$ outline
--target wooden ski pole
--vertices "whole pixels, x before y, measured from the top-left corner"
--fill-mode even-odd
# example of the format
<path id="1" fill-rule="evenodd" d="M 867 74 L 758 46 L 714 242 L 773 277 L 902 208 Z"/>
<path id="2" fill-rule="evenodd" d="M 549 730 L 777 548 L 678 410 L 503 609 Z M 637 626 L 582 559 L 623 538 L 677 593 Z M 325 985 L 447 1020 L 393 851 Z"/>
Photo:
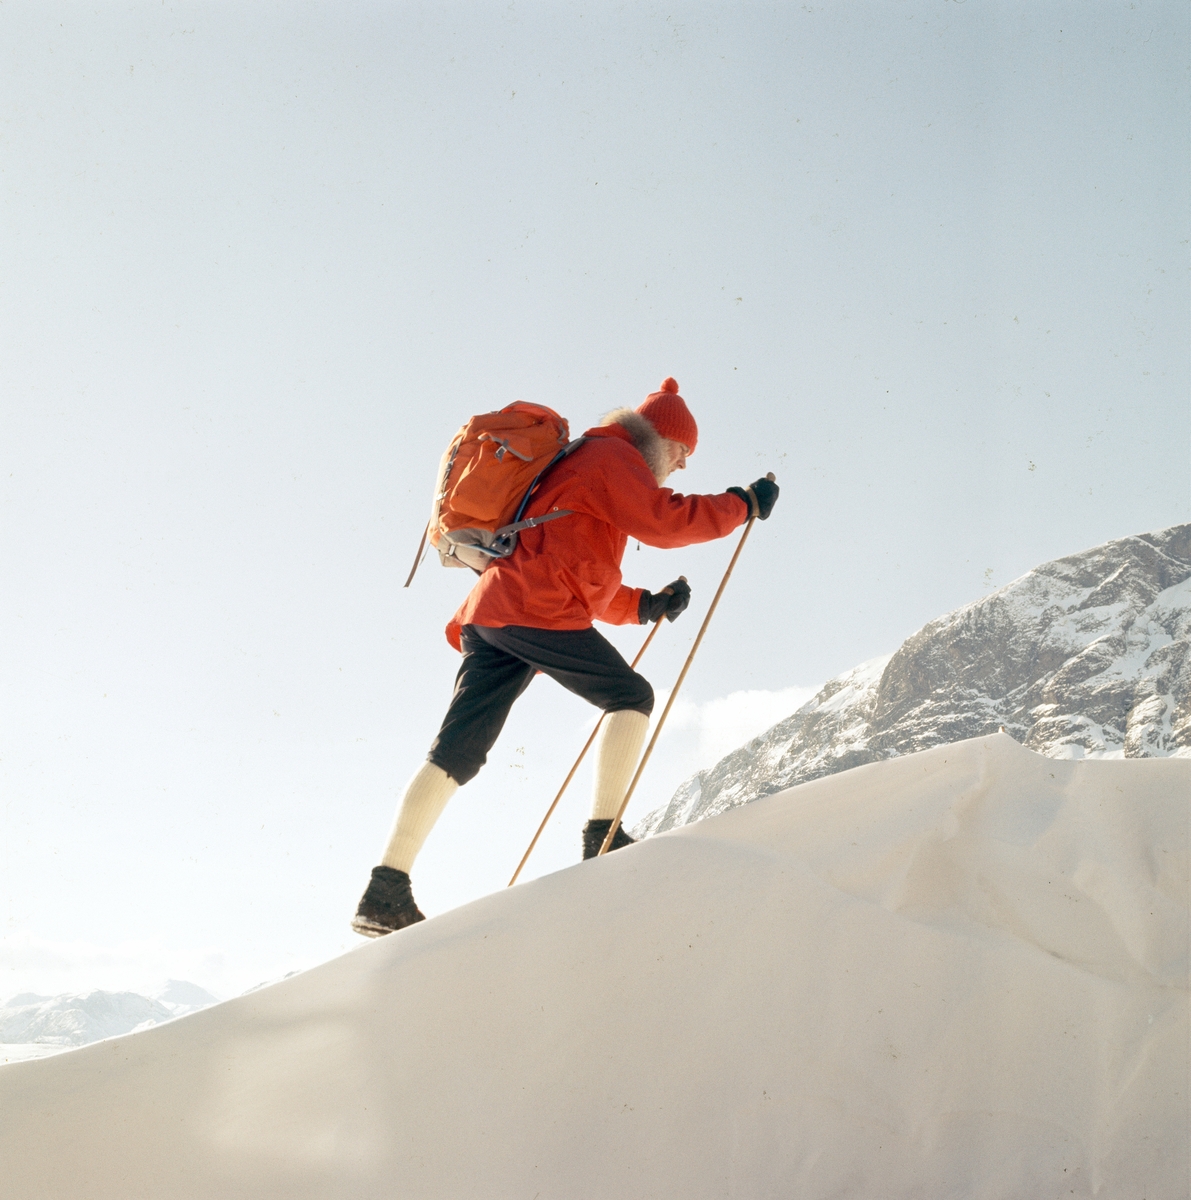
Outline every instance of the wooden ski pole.
<path id="1" fill-rule="evenodd" d="M 670 710 L 686 676 L 757 517 L 755 509 L 747 524 L 678 678 L 638 767 L 598 853 L 599 857 L 608 852 L 624 813 L 652 753 Z M 754 505 L 757 499 L 749 487 L 748 491 Z M 772 482 L 775 478 L 771 471 L 766 477 Z"/>
<path id="2" fill-rule="evenodd" d="M 596 725 L 562 784 L 510 880 L 508 886 L 513 886 L 527 861 L 558 804 L 598 734 L 607 713 L 602 713 Z M 630 666 L 634 669 L 641 660 L 662 623 L 660 618 L 650 631 Z M 663 593 L 673 594 L 671 588 L 662 589 Z"/>

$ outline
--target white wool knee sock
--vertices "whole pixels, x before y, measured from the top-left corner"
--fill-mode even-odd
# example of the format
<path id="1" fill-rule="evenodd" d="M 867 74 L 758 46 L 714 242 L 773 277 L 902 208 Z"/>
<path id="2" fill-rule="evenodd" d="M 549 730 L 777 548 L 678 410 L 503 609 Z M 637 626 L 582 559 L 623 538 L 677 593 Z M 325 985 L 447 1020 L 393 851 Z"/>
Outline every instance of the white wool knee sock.
<path id="1" fill-rule="evenodd" d="M 597 750 L 591 818 L 609 820 L 615 818 L 634 774 L 649 725 L 649 717 L 635 711 L 625 710 L 612 713 L 605 717 Z"/>
<path id="2" fill-rule="evenodd" d="M 458 785 L 448 774 L 435 764 L 426 761 L 408 785 L 401 801 L 381 864 L 408 873 L 424 842 Z"/>

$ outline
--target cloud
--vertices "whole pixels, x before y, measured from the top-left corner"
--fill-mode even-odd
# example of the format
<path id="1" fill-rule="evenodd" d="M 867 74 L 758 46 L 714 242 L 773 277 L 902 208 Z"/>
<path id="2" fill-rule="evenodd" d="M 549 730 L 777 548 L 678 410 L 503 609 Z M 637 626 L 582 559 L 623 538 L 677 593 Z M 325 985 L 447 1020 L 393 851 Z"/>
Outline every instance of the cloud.
<path id="1" fill-rule="evenodd" d="M 671 710 L 655 751 L 656 767 L 651 765 L 652 778 L 671 780 L 674 788 L 696 771 L 712 767 L 721 759 L 789 716 L 816 694 L 817 687 L 794 686 L 775 691 L 759 690 L 740 691 L 702 702 L 678 699 Z M 660 715 L 668 698 L 668 692 L 657 696 L 655 716 Z"/>
<path id="2" fill-rule="evenodd" d="M 677 700 L 667 722 L 674 728 L 694 729 L 698 735 L 700 752 L 709 766 L 789 716 L 816 694 L 816 688 L 795 686 L 776 691 L 756 690 L 740 691 L 701 703 Z M 666 701 L 662 697 L 659 709 Z"/>

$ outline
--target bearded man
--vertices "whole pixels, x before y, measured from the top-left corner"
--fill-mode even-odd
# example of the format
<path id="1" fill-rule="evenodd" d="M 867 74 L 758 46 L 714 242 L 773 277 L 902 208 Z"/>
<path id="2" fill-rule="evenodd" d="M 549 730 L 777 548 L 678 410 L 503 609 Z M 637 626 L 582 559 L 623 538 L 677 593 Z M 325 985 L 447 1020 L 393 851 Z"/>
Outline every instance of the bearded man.
<path id="1" fill-rule="evenodd" d="M 614 410 L 544 477 L 524 513 L 527 518 L 567 509 L 567 515 L 524 530 L 515 552 L 489 565 L 447 627 L 448 640 L 463 656 L 450 706 L 426 759 L 403 794 L 381 863 L 375 867 L 352 924 L 357 933 L 377 937 L 425 919 L 414 901 L 409 874 L 423 843 L 454 792 L 477 774 L 500 733 L 512 705 L 539 671 L 607 713 L 597 750 L 591 815 L 582 831 L 584 859 L 596 856 L 624 798 L 646 735 L 654 700 L 653 688 L 592 625 L 596 619 L 610 624 L 645 624 L 676 617 L 689 605 L 690 587 L 681 578 L 657 594 L 622 583 L 620 564 L 629 537 L 656 548 L 675 548 L 725 537 L 753 515 L 766 520 L 778 496 L 778 486 L 767 478 L 717 494 L 684 496 L 662 485 L 695 451 L 699 430 L 672 377 L 636 409 Z M 611 850 L 634 841 L 618 826 Z"/>

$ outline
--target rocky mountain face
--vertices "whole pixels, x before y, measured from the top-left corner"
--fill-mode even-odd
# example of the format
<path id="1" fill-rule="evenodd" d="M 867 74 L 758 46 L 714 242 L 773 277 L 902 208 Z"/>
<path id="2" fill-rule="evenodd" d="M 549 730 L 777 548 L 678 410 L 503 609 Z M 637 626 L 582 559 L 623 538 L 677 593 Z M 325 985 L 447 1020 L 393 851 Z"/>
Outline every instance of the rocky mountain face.
<path id="1" fill-rule="evenodd" d="M 1191 524 L 1113 541 L 1042 565 L 981 600 L 930 622 L 890 656 L 869 661 L 828 682 L 815 698 L 770 730 L 685 782 L 668 804 L 649 814 L 633 832 L 639 837 L 677 827 L 809 780 L 870 762 L 995 732 L 1002 726 L 1026 747 L 1053 758 L 1191 756 Z"/>

